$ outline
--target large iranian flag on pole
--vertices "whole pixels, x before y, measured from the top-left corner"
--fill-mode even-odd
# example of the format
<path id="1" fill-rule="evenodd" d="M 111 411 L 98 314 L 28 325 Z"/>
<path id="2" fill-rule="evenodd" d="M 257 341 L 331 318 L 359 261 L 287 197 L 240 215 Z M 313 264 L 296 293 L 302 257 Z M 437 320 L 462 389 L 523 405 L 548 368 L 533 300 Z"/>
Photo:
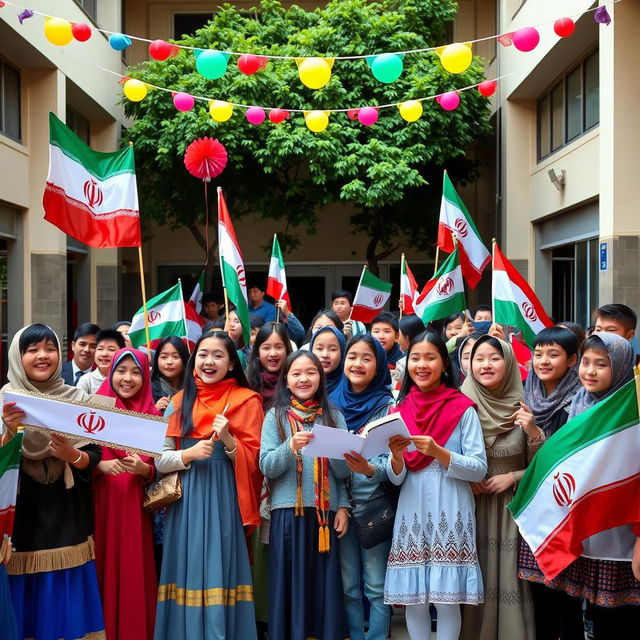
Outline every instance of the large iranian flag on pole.
<path id="1" fill-rule="evenodd" d="M 242 326 L 244 344 L 249 346 L 250 338 L 250 327 L 246 280 L 246 274 L 240 249 L 221 188 L 218 186 L 218 234 L 220 265 L 223 284 L 226 290 L 228 300 L 236 306 L 235 310 Z"/>
<path id="2" fill-rule="evenodd" d="M 199 315 L 202 309 L 202 300 L 204 292 L 205 284 L 205 270 L 203 269 L 195 285 L 188 302 Z"/>
<path id="3" fill-rule="evenodd" d="M 133 147 L 129 146 L 112 153 L 95 152 L 83 142 L 64 124 L 54 114 L 50 112 L 49 170 L 43 200 L 46 220 L 77 240 L 90 246 L 99 248 L 128 247 L 140 247 L 141 241 L 138 199 Z"/>
<path id="4" fill-rule="evenodd" d="M 171 335 L 183 338 L 187 335 L 185 316 L 185 304 L 183 299 L 181 283 L 179 281 L 176 285 L 147 301 L 147 318 L 152 349 L 163 339 Z M 144 311 L 141 307 L 133 317 L 129 332 L 129 336 L 134 347 L 138 347 L 146 344 Z"/>
<path id="5" fill-rule="evenodd" d="M 429 322 L 447 317 L 455 313 L 460 312 L 466 309 L 466 302 L 464 288 L 464 282 L 458 248 L 456 247 L 449 257 L 442 264 L 432 279 L 427 283 L 414 304 L 415 313 L 422 319 L 425 325 Z"/>
<path id="6" fill-rule="evenodd" d="M 266 293 L 276 300 L 282 299 L 286 301 L 288 308 L 291 309 L 291 303 L 287 285 L 285 267 L 283 257 L 276 233 L 274 235 L 271 258 L 270 263 Z"/>
<path id="7" fill-rule="evenodd" d="M 418 284 L 403 254 L 402 253 L 401 262 L 400 297 L 402 302 L 402 310 L 404 314 L 411 314 L 415 313 L 414 308 L 414 302 L 418 295 Z"/>
<path id="8" fill-rule="evenodd" d="M 547 315 L 541 303 L 527 282 L 501 251 L 496 243 L 494 243 L 493 271 L 492 279 L 493 317 L 495 323 L 518 327 L 521 331 L 527 345 L 532 348 L 535 336 L 543 329 L 554 325 Z"/>
<path id="9" fill-rule="evenodd" d="M 391 294 L 392 284 L 381 280 L 375 276 L 365 267 L 363 270 L 353 302 L 350 319 L 367 323 L 371 322 L 375 317 L 384 307 Z"/>
<path id="10" fill-rule="evenodd" d="M 638 451 L 640 440 L 640 423 L 638 403 L 638 391 L 640 380 L 637 376 L 617 392 L 573 419 L 546 441 L 533 459 L 520 483 L 515 497 L 508 506 L 523 537 L 533 552 L 539 566 L 550 581 L 583 553 L 582 542 L 594 534 L 623 525 L 634 524 L 634 533 L 640 536 L 640 470 Z M 612 560 L 630 560 L 611 557 Z"/>
<path id="11" fill-rule="evenodd" d="M 456 234 L 460 252 L 460 262 L 465 279 L 471 288 L 475 288 L 481 278 L 482 272 L 491 260 L 491 255 L 483 243 L 473 220 L 464 203 L 457 193 L 445 170 L 443 180 L 443 189 L 438 230 L 437 246 L 446 253 L 451 253 L 454 249 L 453 234 Z"/>
<path id="12" fill-rule="evenodd" d="M 7 444 L 0 448 L 0 562 L 4 561 L 9 550 L 11 535 L 12 537 L 15 515 L 15 510 L 23 434 L 20 430 Z"/>

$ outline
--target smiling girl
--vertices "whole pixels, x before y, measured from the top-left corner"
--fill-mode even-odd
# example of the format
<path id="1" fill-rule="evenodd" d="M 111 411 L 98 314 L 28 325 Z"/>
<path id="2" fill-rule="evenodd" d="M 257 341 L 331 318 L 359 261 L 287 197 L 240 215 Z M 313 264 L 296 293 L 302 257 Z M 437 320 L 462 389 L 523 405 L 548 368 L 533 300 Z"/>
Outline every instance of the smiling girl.
<path id="1" fill-rule="evenodd" d="M 487 478 L 473 485 L 476 507 L 478 554 L 485 582 L 485 603 L 480 609 L 465 609 L 462 637 L 475 640 L 513 640 L 513 630 L 518 628 L 521 640 L 532 640 L 535 636 L 532 604 L 527 584 L 517 578 L 517 562 L 518 536 L 516 524 L 506 509 L 514 494 L 516 484 L 522 476 L 528 463 L 545 439 L 544 432 L 534 424 L 517 417 L 524 398 L 523 389 L 518 366 L 511 346 L 502 340 L 485 334 L 475 342 L 471 351 L 470 374 L 465 380 L 460 390 L 477 404 L 487 454 L 488 468 Z"/>
<path id="2" fill-rule="evenodd" d="M 386 564 L 390 547 L 390 540 L 368 549 L 361 547 L 356 531 L 351 527 L 340 541 L 342 576 L 351 640 L 376 639 L 387 639 L 390 619 L 390 608 L 384 604 L 384 583 Z M 387 363 L 386 352 L 380 341 L 367 333 L 351 339 L 347 347 L 344 368 L 344 376 L 336 389 L 330 396 L 330 400 L 343 413 L 349 432 L 358 433 L 371 421 L 386 415 L 393 400 L 390 390 L 391 380 Z M 359 503 L 367 502 L 379 489 L 381 483 L 387 480 L 386 469 L 388 453 L 369 460 L 353 452 L 344 456 L 351 471 L 350 482 L 352 498 Z M 368 629 L 366 635 L 361 584 L 371 605 Z"/>
<path id="3" fill-rule="evenodd" d="M 182 388 L 186 366 L 189 356 L 189 352 L 183 340 L 175 336 L 169 336 L 160 342 L 156 349 L 151 376 L 151 385 L 152 395 L 157 409 L 161 412 L 165 411 L 170 399 Z"/>
<path id="4" fill-rule="evenodd" d="M 640 582 L 633 575 L 631 562 L 634 545 L 637 539 L 630 524 L 601 532 L 583 541 L 583 554 L 552 581 L 544 583 L 555 589 L 559 589 L 575 599 L 584 598 L 589 602 L 595 640 L 603 640 L 635 637 L 640 626 Z M 610 396 L 632 379 L 635 357 L 630 342 L 615 334 L 603 332 L 593 335 L 585 340 L 582 346 L 578 373 L 582 387 L 578 390 L 571 404 L 569 418 L 576 416 Z M 606 461 L 610 464 L 616 461 Z"/>
<path id="5" fill-rule="evenodd" d="M 102 597 L 106 628 L 109 640 L 150 640 L 153 636 L 157 582 L 153 546 L 152 519 L 143 509 L 144 487 L 155 476 L 155 465 L 152 457 L 102 446 L 102 459 L 94 476 L 94 508 L 95 518 L 96 564 Z M 123 348 L 114 355 L 108 377 L 98 390 L 97 395 L 115 398 L 115 407 L 143 414 L 156 416 L 160 415 L 153 402 L 147 358 L 142 352 L 132 348 Z"/>
<path id="6" fill-rule="evenodd" d="M 476 552 L 474 506 L 470 483 L 480 481 L 486 473 L 486 460 L 480 424 L 472 402 L 455 388 L 449 357 L 444 340 L 434 332 L 422 332 L 412 342 L 407 357 L 407 371 L 399 397 L 397 408 L 411 432 L 416 451 L 405 450 L 410 441 L 397 436 L 390 441 L 391 455 L 387 471 L 390 480 L 401 488 L 385 585 L 385 603 L 406 605 L 407 626 L 412 640 L 429 637 L 430 625 L 429 604 L 434 603 L 438 613 L 437 640 L 457 640 L 461 624 L 460 603 L 478 605 L 483 599 L 482 577 Z"/>
<path id="7" fill-rule="evenodd" d="M 313 437 L 312 428 L 316 421 L 326 426 L 346 429 L 344 418 L 328 402 L 322 364 L 314 354 L 300 350 L 289 355 L 285 362 L 273 407 L 266 415 L 263 427 L 260 455 L 260 468 L 271 483 L 271 524 L 269 546 L 269 640 L 303 640 L 311 637 L 320 640 L 344 640 L 348 635 L 341 578 L 338 538 L 344 536 L 348 528 L 347 495 L 343 480 L 349 475 L 349 469 L 344 461 L 305 457 L 301 451 Z"/>
<path id="8" fill-rule="evenodd" d="M 50 640 L 91 637 L 97 640 L 105 637 L 101 602 L 93 557 L 91 487 L 92 471 L 100 460 L 100 448 L 95 445 L 76 443 L 55 434 L 44 434 L 28 428 L 24 432 L 13 538 L 13 550 L 8 565 L 9 580 L 17 622 L 19 639 Z M 64 400 L 88 403 L 89 396 L 75 388 L 65 384 L 61 376 L 61 357 L 58 337 L 49 327 L 35 323 L 19 331 L 14 337 L 9 348 L 8 384 L 2 389 L 50 394 Z M 5 429 L 3 443 L 11 439 L 25 415 L 14 402 L 4 402 L 2 417 Z"/>
<path id="9" fill-rule="evenodd" d="M 158 595 L 155 640 L 183 640 L 208 637 L 256 639 L 256 631 L 249 559 L 245 536 L 260 524 L 259 495 L 262 480 L 257 461 L 263 412 L 260 397 L 248 387 L 234 343 L 224 331 L 214 331 L 203 334 L 196 344 L 187 366 L 184 389 L 172 398 L 166 413 L 170 418 L 164 453 L 156 465 L 161 474 L 181 470 L 183 496 L 167 508 L 163 561 Z"/>
<path id="10" fill-rule="evenodd" d="M 339 383 L 342 377 L 344 360 L 346 345 L 346 339 L 343 333 L 334 327 L 328 326 L 320 329 L 314 333 L 310 343 L 309 350 L 317 356 L 322 366 L 326 382 L 327 393 L 332 393 Z"/>

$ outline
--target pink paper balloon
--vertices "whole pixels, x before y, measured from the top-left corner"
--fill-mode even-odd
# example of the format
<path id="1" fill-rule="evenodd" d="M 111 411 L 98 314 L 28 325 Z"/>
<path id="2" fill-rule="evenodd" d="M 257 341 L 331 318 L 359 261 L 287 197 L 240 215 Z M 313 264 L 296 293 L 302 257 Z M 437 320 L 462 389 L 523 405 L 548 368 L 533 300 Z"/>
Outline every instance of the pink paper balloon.
<path id="1" fill-rule="evenodd" d="M 254 125 L 258 125 L 262 123 L 265 119 L 266 115 L 263 108 L 255 106 L 251 106 L 246 112 L 246 118 L 248 122 Z"/>
<path id="2" fill-rule="evenodd" d="M 359 109 L 357 117 L 361 124 L 368 126 L 375 124 L 378 119 L 379 115 L 377 110 L 373 107 L 364 107 Z"/>
<path id="3" fill-rule="evenodd" d="M 193 107 L 195 103 L 193 96 L 183 92 L 178 92 L 174 94 L 173 99 L 174 105 L 177 110 L 183 112 L 190 111 Z"/>
<path id="4" fill-rule="evenodd" d="M 451 91 L 443 94 L 439 97 L 438 101 L 441 107 L 445 110 L 450 111 L 455 110 L 459 106 L 460 102 L 460 98 L 459 94 L 455 91 Z"/>
<path id="5" fill-rule="evenodd" d="M 512 40 L 513 44 L 519 51 L 526 52 L 532 51 L 538 44 L 540 40 L 540 35 L 536 28 L 532 27 L 524 27 L 514 32 L 512 36 Z"/>

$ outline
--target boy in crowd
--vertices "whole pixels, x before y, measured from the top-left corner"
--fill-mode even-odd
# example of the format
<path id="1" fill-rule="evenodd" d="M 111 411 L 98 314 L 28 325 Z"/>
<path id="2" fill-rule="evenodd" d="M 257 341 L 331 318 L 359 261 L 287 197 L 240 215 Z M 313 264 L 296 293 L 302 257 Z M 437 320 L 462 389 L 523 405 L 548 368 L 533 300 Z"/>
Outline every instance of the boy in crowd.
<path id="1" fill-rule="evenodd" d="M 220 295 L 216 295 L 209 293 L 203 294 L 201 304 L 202 306 L 200 314 L 208 321 L 216 321 L 220 319 L 222 313 L 220 313 L 224 306 L 223 300 L 222 300 Z"/>
<path id="2" fill-rule="evenodd" d="M 97 325 L 90 323 L 82 323 L 77 328 L 74 334 L 71 349 L 73 354 L 73 358 L 62 365 L 62 376 L 66 384 L 76 386 L 80 378 L 91 370 L 94 364 L 95 353 L 97 342 L 96 337 L 100 329 Z"/>
<path id="3" fill-rule="evenodd" d="M 250 336 L 250 344 L 252 348 L 257 334 L 260 329 L 265 323 L 264 319 L 260 316 L 254 314 L 250 314 L 250 329 L 251 327 Z"/>
<path id="4" fill-rule="evenodd" d="M 95 352 L 95 362 L 96 368 L 92 371 L 82 376 L 76 386 L 83 391 L 89 394 L 95 393 L 101 385 L 103 381 L 107 378 L 115 353 L 126 346 L 124 336 L 118 330 L 108 329 L 99 331 L 96 337 L 97 346 Z"/>
<path id="5" fill-rule="evenodd" d="M 473 316 L 473 322 L 492 322 L 492 308 L 488 305 L 484 304 L 480 304 L 474 309 Z"/>
<path id="6" fill-rule="evenodd" d="M 598 308 L 594 314 L 594 333 L 605 332 L 614 333 L 624 338 L 630 342 L 636 353 L 636 364 L 640 364 L 640 355 L 638 355 L 638 345 L 635 336 L 635 331 L 637 323 L 637 315 L 629 306 L 622 304 L 607 304 Z"/>
<path id="7" fill-rule="evenodd" d="M 349 319 L 353 301 L 353 297 L 350 291 L 344 290 L 335 290 L 331 295 L 332 309 L 344 324 L 343 332 L 348 340 L 352 337 L 366 333 L 366 328 L 364 324 L 358 321 Z"/>
<path id="8" fill-rule="evenodd" d="M 248 289 L 249 305 L 250 314 L 257 315 L 263 318 L 265 322 L 276 321 L 276 309 L 274 305 L 264 300 L 265 294 L 265 288 L 255 281 Z"/>
<path id="9" fill-rule="evenodd" d="M 399 330 L 398 320 L 394 314 L 387 311 L 383 311 L 372 320 L 370 334 L 378 340 L 385 350 L 387 354 L 388 366 L 391 371 L 395 370 L 396 364 L 404 355 L 401 350 L 398 344 Z"/>

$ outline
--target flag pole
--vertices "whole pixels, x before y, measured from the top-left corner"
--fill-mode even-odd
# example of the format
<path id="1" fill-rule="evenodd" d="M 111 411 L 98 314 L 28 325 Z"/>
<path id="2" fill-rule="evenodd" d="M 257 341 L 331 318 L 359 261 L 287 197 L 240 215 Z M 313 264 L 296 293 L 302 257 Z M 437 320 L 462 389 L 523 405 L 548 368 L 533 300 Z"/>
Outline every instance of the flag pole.
<path id="1" fill-rule="evenodd" d="M 142 250 L 142 246 L 140 244 L 138 247 L 139 266 L 140 274 L 141 290 L 143 307 L 145 334 L 148 358 L 151 358 L 151 349 L 150 342 L 149 325 L 147 309 L 146 288 L 144 274 L 144 266 Z"/>
<path id="2" fill-rule="evenodd" d="M 187 325 L 184 296 L 183 294 L 182 283 L 181 278 L 178 278 L 178 282 L 180 286 L 180 293 L 182 304 L 182 317 L 184 325 L 186 345 L 188 350 L 189 354 L 191 353 L 189 345 Z"/>
<path id="3" fill-rule="evenodd" d="M 405 264 L 405 255 L 403 252 L 401 255 L 401 271 L 400 275 L 401 277 L 400 294 L 399 317 L 401 320 L 403 316 L 404 307 L 404 303 L 402 295 L 402 281 L 404 272 Z"/>
<path id="4" fill-rule="evenodd" d="M 229 303 L 227 291 L 226 286 L 223 286 L 224 301 L 225 307 L 225 321 L 224 330 L 227 334 L 230 326 L 229 309 Z"/>
<path id="5" fill-rule="evenodd" d="M 280 309 L 276 304 L 276 323 L 279 323 Z M 273 257 L 273 246 L 274 246 L 277 239 L 277 233 L 274 233 L 273 239 L 272 252 L 271 257 Z M 270 270 L 271 261 L 269 264 L 269 268 Z"/>
<path id="6" fill-rule="evenodd" d="M 436 247 L 436 251 L 434 267 L 434 277 L 438 269 L 439 254 L 440 248 L 438 244 Z"/>
<path id="7" fill-rule="evenodd" d="M 496 239 L 492 237 L 492 254 L 491 258 L 492 276 L 492 283 L 495 276 L 494 271 L 495 255 Z M 495 325 L 495 299 L 493 295 L 493 285 L 492 287 L 492 321 Z"/>

